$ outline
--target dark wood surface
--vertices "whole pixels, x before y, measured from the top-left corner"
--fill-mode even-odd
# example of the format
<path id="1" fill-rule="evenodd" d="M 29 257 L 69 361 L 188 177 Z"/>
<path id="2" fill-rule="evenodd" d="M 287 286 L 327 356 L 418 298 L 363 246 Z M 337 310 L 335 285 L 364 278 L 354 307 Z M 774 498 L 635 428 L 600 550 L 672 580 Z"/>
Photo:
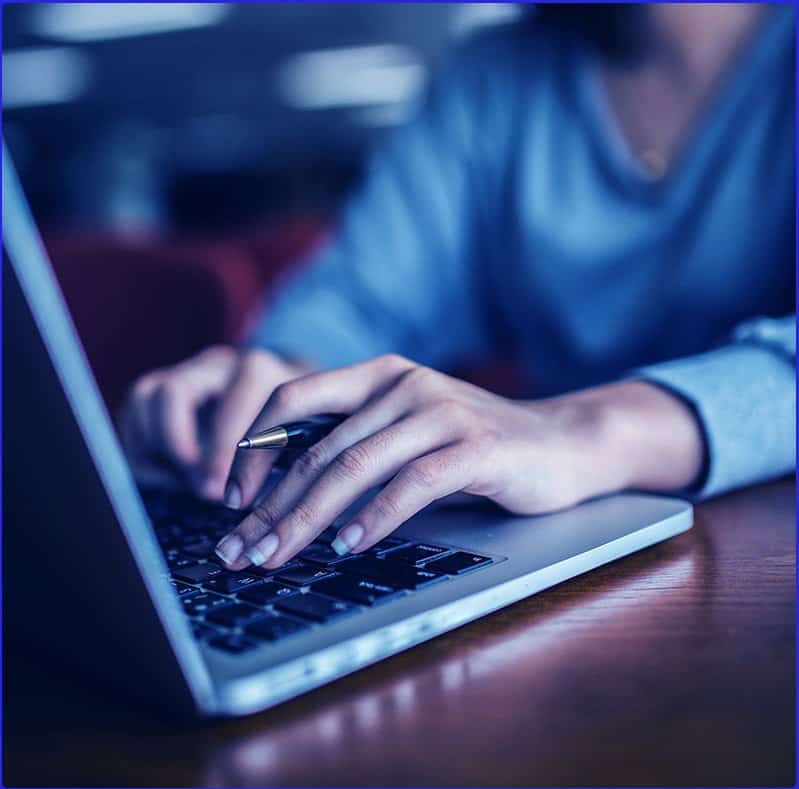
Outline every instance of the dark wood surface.
<path id="1" fill-rule="evenodd" d="M 7 656 L 4 707 L 4 785 L 251 785 L 749 785 L 790 785 L 794 783 L 795 725 L 795 545 L 794 484 L 783 481 L 737 493 L 697 507 L 697 524 L 689 533 L 571 581 L 265 713 L 240 720 L 180 726 L 153 717 L 32 659 Z"/>

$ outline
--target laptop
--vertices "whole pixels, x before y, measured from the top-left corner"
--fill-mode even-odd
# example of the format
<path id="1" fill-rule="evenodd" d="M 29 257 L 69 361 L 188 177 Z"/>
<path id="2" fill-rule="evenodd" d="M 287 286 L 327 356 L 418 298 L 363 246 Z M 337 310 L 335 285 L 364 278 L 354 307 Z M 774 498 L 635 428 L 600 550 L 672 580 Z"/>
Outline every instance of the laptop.
<path id="1" fill-rule="evenodd" d="M 216 564 L 212 546 L 243 514 L 178 493 L 138 489 L 94 380 L 4 143 L 2 156 L 3 242 L 3 507 L 4 634 L 6 648 L 23 639 L 47 657 L 44 666 L 71 666 L 177 716 L 239 716 L 268 708 L 569 579 L 685 531 L 692 525 L 692 507 L 680 499 L 630 493 L 602 498 L 556 514 L 533 517 L 510 516 L 493 507 L 430 507 L 364 555 L 339 558 L 330 548 L 334 524 L 293 562 L 275 571 L 249 570 L 232 574 Z"/>

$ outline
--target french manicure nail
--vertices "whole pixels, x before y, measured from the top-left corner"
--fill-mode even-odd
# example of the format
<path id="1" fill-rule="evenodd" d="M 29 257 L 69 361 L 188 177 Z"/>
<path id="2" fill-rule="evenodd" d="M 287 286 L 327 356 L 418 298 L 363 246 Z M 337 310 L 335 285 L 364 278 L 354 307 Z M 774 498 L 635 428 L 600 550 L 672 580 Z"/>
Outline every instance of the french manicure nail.
<path id="1" fill-rule="evenodd" d="M 270 533 L 256 545 L 247 550 L 245 554 L 255 567 L 261 565 L 268 561 L 271 556 L 275 553 L 279 545 L 279 540 L 276 534 Z"/>
<path id="2" fill-rule="evenodd" d="M 224 503 L 228 508 L 239 509 L 241 505 L 241 491 L 239 485 L 233 480 L 229 480 L 226 486 L 224 496 Z"/>
<path id="3" fill-rule="evenodd" d="M 340 556 L 349 552 L 358 545 L 362 538 L 364 533 L 363 527 L 358 524 L 351 524 L 340 530 L 331 544 L 331 548 Z"/>
<path id="4" fill-rule="evenodd" d="M 241 556 L 244 546 L 241 537 L 236 534 L 229 534 L 220 541 L 215 548 L 215 552 L 222 560 L 228 564 L 232 564 Z"/>

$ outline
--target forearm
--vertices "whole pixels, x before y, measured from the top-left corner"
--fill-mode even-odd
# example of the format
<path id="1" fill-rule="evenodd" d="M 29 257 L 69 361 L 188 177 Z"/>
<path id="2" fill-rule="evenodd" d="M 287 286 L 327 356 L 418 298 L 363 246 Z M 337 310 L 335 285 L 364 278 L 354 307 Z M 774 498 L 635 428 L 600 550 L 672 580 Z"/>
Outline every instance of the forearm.
<path id="1" fill-rule="evenodd" d="M 592 388 L 544 400 L 527 401 L 522 404 L 531 414 L 542 419 L 561 436 L 564 455 L 559 462 L 570 467 L 572 477 L 576 500 L 631 489 L 671 492 L 688 489 L 701 478 L 705 462 L 705 449 L 701 428 L 691 408 L 684 401 L 655 385 L 640 381 L 626 381 Z M 537 442 L 534 432 L 529 440 Z"/>
<path id="2" fill-rule="evenodd" d="M 730 344 L 699 355 L 660 364 L 632 372 L 636 378 L 564 397 L 594 414 L 591 451 L 602 467 L 597 472 L 605 489 L 635 488 L 656 491 L 678 491 L 700 498 L 787 473 L 795 464 L 795 317 L 789 316 L 781 319 L 756 319 L 736 328 Z"/>
<path id="3" fill-rule="evenodd" d="M 615 469 L 619 489 L 636 489 L 660 492 L 671 492 L 689 489 L 701 479 L 705 463 L 706 449 L 700 424 L 691 407 L 680 398 L 655 385 L 642 381 L 627 381 L 596 388 L 576 395 L 593 401 L 598 412 L 601 425 L 600 434 L 603 446 L 600 456 Z"/>

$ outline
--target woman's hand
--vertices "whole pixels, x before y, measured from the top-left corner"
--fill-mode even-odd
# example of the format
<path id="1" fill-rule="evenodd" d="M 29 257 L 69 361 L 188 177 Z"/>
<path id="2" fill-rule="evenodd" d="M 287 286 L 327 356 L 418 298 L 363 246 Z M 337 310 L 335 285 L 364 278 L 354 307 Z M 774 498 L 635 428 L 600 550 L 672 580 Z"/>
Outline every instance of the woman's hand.
<path id="1" fill-rule="evenodd" d="M 227 346 L 212 347 L 177 365 L 147 373 L 134 383 L 120 415 L 120 433 L 136 477 L 140 482 L 158 484 L 179 482 L 188 485 L 197 495 L 214 500 L 221 499 L 237 443 L 276 386 L 308 370 L 289 364 L 269 352 L 257 350 L 242 352 Z"/>
<path id="2" fill-rule="evenodd" d="M 349 413 L 350 417 L 296 460 L 285 478 L 217 548 L 217 553 L 235 570 L 252 564 L 279 567 L 309 543 L 370 488 L 387 483 L 340 531 L 333 547 L 340 553 L 367 550 L 432 501 L 459 491 L 487 497 L 516 514 L 534 514 L 565 508 L 587 498 L 632 486 L 664 490 L 688 486 L 698 475 L 702 460 L 702 437 L 691 411 L 674 397 L 647 383 L 629 382 L 535 402 L 512 401 L 396 356 L 386 356 L 346 368 L 308 375 L 277 387 L 251 428 L 251 432 L 323 412 Z M 275 452 L 239 450 L 234 461 L 227 487 L 226 499 L 250 506 L 275 460 Z"/>

